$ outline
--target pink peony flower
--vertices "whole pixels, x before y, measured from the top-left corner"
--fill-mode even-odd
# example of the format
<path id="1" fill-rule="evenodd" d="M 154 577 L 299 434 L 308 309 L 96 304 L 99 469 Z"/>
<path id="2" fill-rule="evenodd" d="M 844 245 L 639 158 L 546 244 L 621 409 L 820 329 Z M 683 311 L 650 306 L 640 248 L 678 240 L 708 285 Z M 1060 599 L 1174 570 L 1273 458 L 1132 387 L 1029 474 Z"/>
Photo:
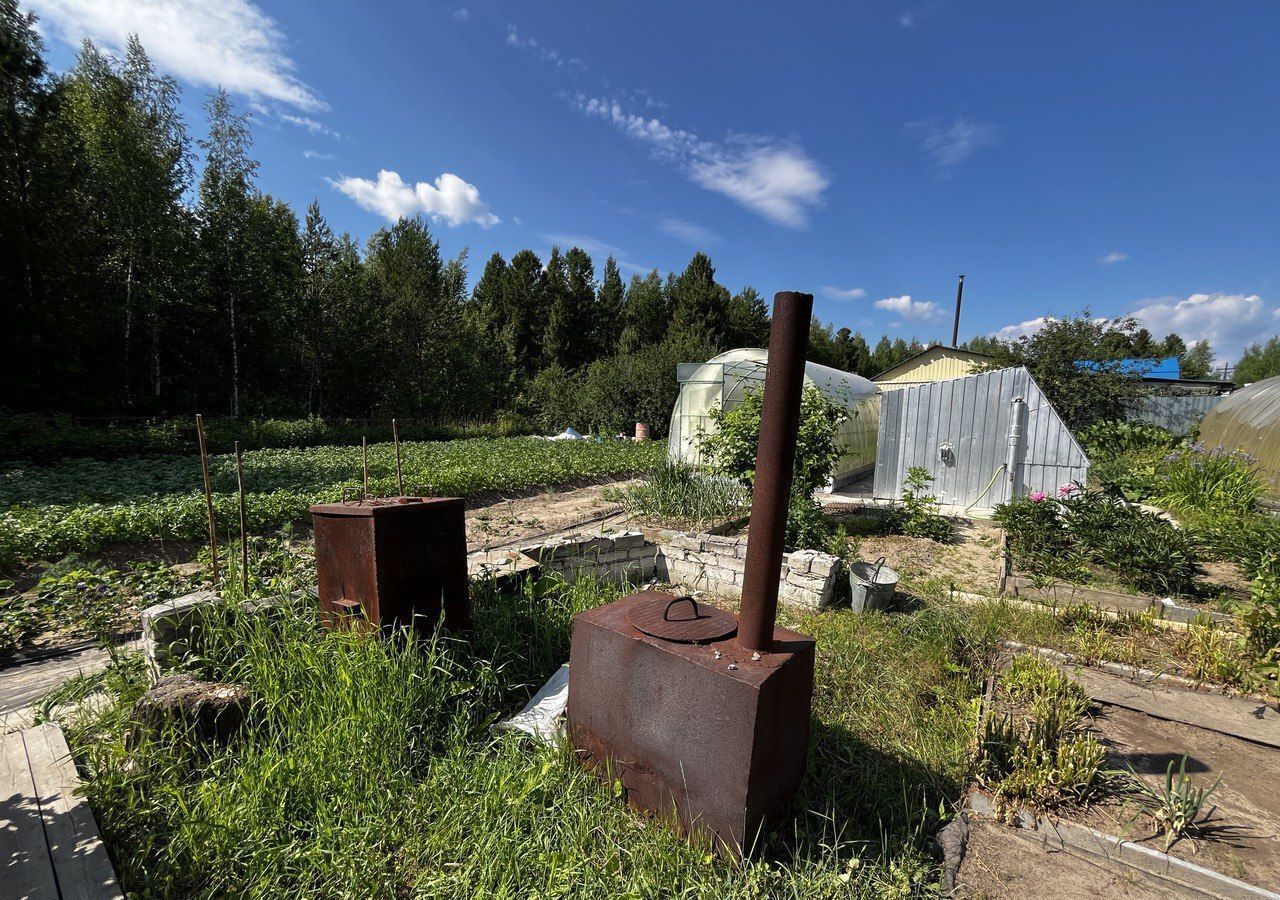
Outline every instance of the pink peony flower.
<path id="1" fill-rule="evenodd" d="M 1029 498 L 1032 502 L 1036 503 L 1043 502 L 1047 496 L 1045 492 L 1041 491 L 1037 491 L 1030 493 Z"/>
<path id="2" fill-rule="evenodd" d="M 1076 492 L 1079 488 L 1074 484 L 1068 483 L 1060 486 L 1058 493 L 1062 496 L 1066 496 Z"/>

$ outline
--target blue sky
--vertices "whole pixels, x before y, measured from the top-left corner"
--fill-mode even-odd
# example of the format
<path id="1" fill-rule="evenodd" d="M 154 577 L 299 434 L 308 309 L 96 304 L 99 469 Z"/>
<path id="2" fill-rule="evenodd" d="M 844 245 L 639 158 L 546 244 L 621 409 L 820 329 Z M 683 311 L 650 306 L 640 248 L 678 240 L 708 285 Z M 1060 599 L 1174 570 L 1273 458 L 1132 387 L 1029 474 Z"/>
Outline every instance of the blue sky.
<path id="1" fill-rule="evenodd" d="M 55 66 L 65 66 L 82 35 L 111 49 L 134 30 L 160 65 L 181 79 L 195 132 L 203 93 L 221 83 L 254 115 L 261 187 L 301 209 L 315 196 L 333 225 L 362 238 L 399 213 L 430 215 L 446 253 L 470 246 L 473 278 L 491 252 L 577 243 L 602 261 L 611 252 L 629 269 L 680 269 L 698 248 L 709 252 L 727 286 L 812 291 L 820 317 L 870 333 L 948 339 L 956 274 L 968 274 L 962 335 L 1021 332 L 1048 316 L 1090 308 L 1099 315 L 1135 314 L 1155 332 L 1211 340 L 1220 360 L 1233 360 L 1243 344 L 1280 332 L 1280 82 L 1280 4 L 1270 2 L 961 3 L 954 0 L 793 4 L 539 2 L 351 3 L 320 0 L 23 0 L 39 15 Z"/>

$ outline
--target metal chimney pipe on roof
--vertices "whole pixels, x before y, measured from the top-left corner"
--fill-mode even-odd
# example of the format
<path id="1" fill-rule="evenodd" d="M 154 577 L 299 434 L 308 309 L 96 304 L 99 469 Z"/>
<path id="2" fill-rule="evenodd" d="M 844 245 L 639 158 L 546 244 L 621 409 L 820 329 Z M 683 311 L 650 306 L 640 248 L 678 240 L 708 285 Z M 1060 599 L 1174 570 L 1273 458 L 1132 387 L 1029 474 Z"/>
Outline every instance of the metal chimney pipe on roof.
<path id="1" fill-rule="evenodd" d="M 747 650 L 766 651 L 772 646 L 779 589 L 787 513 L 791 494 L 805 365 L 814 296 L 795 292 L 777 292 L 774 301 L 749 530 L 737 643 Z"/>
<path id="2" fill-rule="evenodd" d="M 962 299 L 965 275 L 962 274 L 958 276 L 958 283 L 953 324 L 953 334 L 951 346 L 958 347 L 958 338 Z"/>

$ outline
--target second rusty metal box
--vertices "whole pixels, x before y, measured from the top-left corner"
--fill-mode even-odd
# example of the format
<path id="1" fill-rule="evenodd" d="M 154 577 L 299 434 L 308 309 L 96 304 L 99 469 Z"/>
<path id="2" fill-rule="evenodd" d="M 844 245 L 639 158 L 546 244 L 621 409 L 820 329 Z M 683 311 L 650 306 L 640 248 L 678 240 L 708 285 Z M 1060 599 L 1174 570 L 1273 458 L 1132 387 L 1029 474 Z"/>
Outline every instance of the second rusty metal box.
<path id="1" fill-rule="evenodd" d="M 470 627 L 464 508 L 463 499 L 398 497 L 347 503 L 318 504 L 312 507 L 319 598 L 324 621 L 329 625 L 358 620 L 386 628 L 398 623 L 429 631 L 443 618 L 445 628 L 455 631 Z"/>

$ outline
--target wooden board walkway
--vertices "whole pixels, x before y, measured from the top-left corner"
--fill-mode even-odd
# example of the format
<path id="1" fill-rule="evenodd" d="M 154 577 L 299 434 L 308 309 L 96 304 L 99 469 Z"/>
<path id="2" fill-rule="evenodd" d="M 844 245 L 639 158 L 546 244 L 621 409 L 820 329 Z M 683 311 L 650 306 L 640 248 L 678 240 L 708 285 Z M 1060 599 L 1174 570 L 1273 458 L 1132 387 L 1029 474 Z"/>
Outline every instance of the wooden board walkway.
<path id="1" fill-rule="evenodd" d="M 80 782 L 62 731 L 57 725 L 47 724 L 0 735 L 0 895 L 6 900 L 111 900 L 123 898 L 87 799 L 77 794 Z"/>

